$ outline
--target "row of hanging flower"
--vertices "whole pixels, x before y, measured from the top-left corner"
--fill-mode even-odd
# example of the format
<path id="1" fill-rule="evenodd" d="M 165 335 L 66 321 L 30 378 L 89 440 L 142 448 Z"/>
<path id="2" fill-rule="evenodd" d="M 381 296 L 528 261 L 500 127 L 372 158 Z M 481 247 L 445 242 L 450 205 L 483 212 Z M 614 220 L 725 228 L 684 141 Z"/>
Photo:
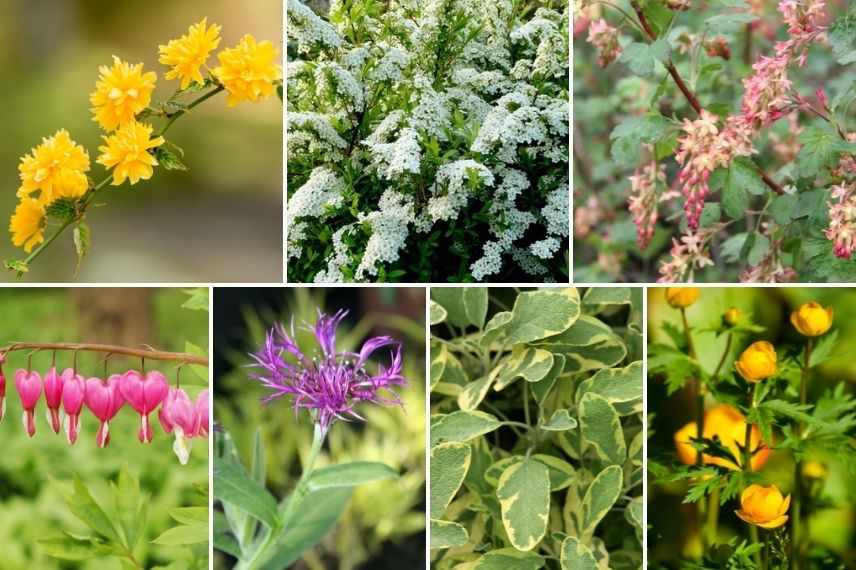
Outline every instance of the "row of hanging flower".
<path id="1" fill-rule="evenodd" d="M 150 443 L 153 439 L 153 432 L 149 416 L 159 407 L 158 418 L 164 431 L 175 436 L 173 448 L 183 466 L 189 459 L 192 439 L 209 435 L 209 390 L 201 390 L 194 403 L 183 388 L 170 387 L 164 374 L 158 371 L 142 372 L 134 370 L 108 376 L 106 381 L 97 377 L 86 378 L 70 367 L 60 372 L 54 366 L 42 377 L 38 372 L 22 369 L 15 371 L 14 382 L 23 408 L 22 421 L 29 437 L 36 436 L 35 414 L 38 403 L 44 395 L 47 422 L 55 434 L 64 429 L 69 445 L 74 444 L 78 438 L 84 405 L 100 422 L 96 438 L 97 445 L 103 449 L 110 441 L 110 423 L 126 403 L 140 415 L 141 421 L 138 436 L 141 443 Z M 0 368 L 0 422 L 5 415 L 6 407 L 6 379 Z"/>

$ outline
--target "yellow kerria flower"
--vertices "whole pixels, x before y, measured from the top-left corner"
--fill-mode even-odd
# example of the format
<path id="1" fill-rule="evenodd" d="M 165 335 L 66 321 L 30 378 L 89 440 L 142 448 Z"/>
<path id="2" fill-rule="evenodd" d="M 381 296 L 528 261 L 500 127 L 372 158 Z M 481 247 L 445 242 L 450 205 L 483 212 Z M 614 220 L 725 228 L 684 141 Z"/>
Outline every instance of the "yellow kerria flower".
<path id="1" fill-rule="evenodd" d="M 213 50 L 217 48 L 220 42 L 220 26 L 215 24 L 207 28 L 207 17 L 202 21 L 190 27 L 187 34 L 168 42 L 168 44 L 159 46 L 160 63 L 173 68 L 165 74 L 166 79 L 181 79 L 180 89 L 186 89 L 192 81 L 202 84 L 204 80 L 200 70 Z"/>
<path id="2" fill-rule="evenodd" d="M 743 352 L 735 363 L 735 367 L 742 377 L 750 383 L 756 383 L 777 373 L 777 355 L 775 349 L 772 344 L 766 341 L 759 341 L 752 344 Z"/>
<path id="3" fill-rule="evenodd" d="M 700 292 L 698 288 L 688 287 L 680 287 L 676 288 L 665 288 L 665 296 L 668 304 L 674 308 L 685 308 L 695 303 L 699 297 Z"/>
<path id="4" fill-rule="evenodd" d="M 153 167 L 158 165 L 156 158 L 148 151 L 165 143 L 163 137 L 150 138 L 154 127 L 134 121 L 126 124 L 119 128 L 114 134 L 102 137 L 107 145 L 99 147 L 100 155 L 96 161 L 107 168 L 113 168 L 113 180 L 112 185 L 117 186 L 122 184 L 129 179 L 132 186 L 140 180 L 148 180 L 153 175 Z"/>
<path id="5" fill-rule="evenodd" d="M 797 310 L 793 311 L 790 318 L 792 324 L 802 335 L 812 337 L 819 336 L 827 332 L 830 328 L 833 322 L 833 312 L 832 308 L 823 308 L 818 302 L 810 302 L 800 306 Z"/>
<path id="6" fill-rule="evenodd" d="M 11 219 L 9 228 L 12 235 L 12 243 L 17 247 L 23 247 L 26 252 L 30 253 L 34 247 L 44 241 L 44 229 L 46 220 L 45 207 L 37 200 L 30 198 L 23 198 L 17 207 Z"/>
<path id="7" fill-rule="evenodd" d="M 788 519 L 787 511 L 790 504 L 790 495 L 783 497 L 779 489 L 774 485 L 767 487 L 755 484 L 746 488 L 740 496 L 741 509 L 735 512 L 745 522 L 767 529 L 773 529 L 782 526 Z"/>
<path id="8" fill-rule="evenodd" d="M 278 51 L 270 41 L 257 42 L 252 35 L 246 34 L 235 48 L 226 49 L 218 54 L 220 65 L 213 70 L 214 74 L 229 93 L 228 106 L 234 106 L 243 100 L 256 102 L 263 98 L 270 96 L 273 92 L 273 82 L 281 78 L 281 67 L 277 65 L 278 57 Z"/>
<path id="9" fill-rule="evenodd" d="M 51 137 L 43 139 L 41 144 L 32 149 L 30 153 L 22 157 L 19 167 L 19 173 L 22 184 L 17 194 L 20 198 L 31 197 L 34 193 L 39 192 L 38 201 L 45 205 L 60 197 L 76 198 L 85 194 L 88 188 L 86 173 L 90 167 L 90 160 L 87 151 L 72 140 L 67 130 L 61 130 Z"/>
<path id="10" fill-rule="evenodd" d="M 151 95 L 155 87 L 157 77 L 154 72 L 143 72 L 143 63 L 132 65 L 113 55 L 114 64 L 111 69 L 103 65 L 99 68 L 100 78 L 96 84 L 96 89 L 90 96 L 95 121 L 99 123 L 104 130 L 111 131 L 134 120 L 136 116 L 148 106 L 151 100 Z"/>

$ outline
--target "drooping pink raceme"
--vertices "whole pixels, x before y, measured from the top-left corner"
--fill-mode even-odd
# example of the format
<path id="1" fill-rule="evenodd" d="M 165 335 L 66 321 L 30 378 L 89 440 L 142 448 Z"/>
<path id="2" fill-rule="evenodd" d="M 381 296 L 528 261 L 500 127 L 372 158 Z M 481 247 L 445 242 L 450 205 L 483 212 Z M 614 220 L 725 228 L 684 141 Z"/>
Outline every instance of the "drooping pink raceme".
<path id="1" fill-rule="evenodd" d="M 68 378 L 74 376 L 74 370 L 67 368 L 60 374 L 55 367 L 51 367 L 44 377 L 44 391 L 46 406 L 47 407 L 46 414 L 47 420 L 52 430 L 58 434 L 61 428 L 61 423 L 59 415 L 59 410 L 62 403 L 62 399 L 63 387 Z"/>
<path id="2" fill-rule="evenodd" d="M 66 369 L 62 375 L 63 380 L 62 401 L 63 409 L 65 413 L 65 417 L 63 422 L 68 442 L 71 446 L 77 441 L 80 423 L 80 414 L 83 407 L 86 395 L 86 384 L 82 376 L 76 373 L 71 369 Z"/>
<path id="3" fill-rule="evenodd" d="M 268 332 L 265 344 L 257 353 L 251 355 L 261 372 L 252 374 L 251 377 L 273 392 L 263 400 L 267 402 L 280 397 L 291 396 L 294 410 L 308 409 L 324 434 L 335 420 L 363 419 L 354 408 L 362 402 L 383 405 L 403 405 L 394 389 L 406 385 L 406 380 L 402 374 L 402 361 L 401 344 L 389 336 L 379 336 L 368 339 L 357 353 L 336 351 L 336 329 L 348 312 L 340 310 L 331 317 L 319 312 L 316 323 L 311 329 L 321 350 L 308 356 L 295 343 L 293 326 L 289 335 L 281 324 L 277 324 Z M 391 359 L 388 367 L 379 364 L 376 375 L 369 373 L 366 368 L 369 361 L 376 351 L 389 346 Z"/>
<path id="4" fill-rule="evenodd" d="M 829 208 L 829 224 L 824 233 L 827 238 L 833 242 L 833 253 L 841 259 L 850 260 L 856 250 L 856 182 L 849 183 L 843 182 L 832 187 L 830 195 L 831 199 L 828 204 Z"/>
<path id="5" fill-rule="evenodd" d="M 599 50 L 598 59 L 598 66 L 604 68 L 617 59 L 622 54 L 622 48 L 619 42 L 619 34 L 618 29 L 609 25 L 607 21 L 603 18 L 592 21 L 589 25 L 587 41 Z"/>
<path id="6" fill-rule="evenodd" d="M 34 437 L 36 430 L 34 416 L 35 408 L 41 396 L 42 390 L 42 380 L 40 375 L 36 372 L 30 372 L 26 370 L 20 369 L 15 373 L 15 384 L 24 410 L 22 418 L 26 430 L 29 437 Z"/>
<path id="7" fill-rule="evenodd" d="M 110 438 L 109 423 L 126 402 L 119 388 L 122 375 L 113 374 L 105 382 L 99 378 L 89 378 L 86 382 L 86 406 L 99 420 L 100 424 L 97 432 L 96 441 L 99 448 L 104 448 L 109 444 Z"/>
<path id="8" fill-rule="evenodd" d="M 652 239 L 658 218 L 658 206 L 659 198 L 657 190 L 660 185 L 664 184 L 666 180 L 665 165 L 658 165 L 656 161 L 651 161 L 642 168 L 637 170 L 634 175 L 629 177 L 631 184 L 631 189 L 628 201 L 628 206 L 637 229 L 637 243 L 640 249 L 644 250 Z"/>
<path id="9" fill-rule="evenodd" d="M 162 403 L 166 396 L 169 388 L 166 378 L 162 373 L 155 371 L 150 372 L 145 375 L 137 371 L 129 371 L 122 375 L 119 384 L 120 391 L 125 401 L 141 415 L 141 426 L 138 433 L 139 440 L 144 443 L 151 443 L 153 435 L 148 415 Z"/>
<path id="10" fill-rule="evenodd" d="M 175 435 L 175 441 L 173 445 L 173 449 L 181 464 L 186 465 L 189 459 L 193 438 L 207 436 L 207 406 L 208 390 L 201 392 L 200 397 L 204 395 L 205 401 L 204 410 L 198 406 L 199 398 L 195 404 L 182 388 L 170 388 L 167 395 L 162 404 L 158 416 L 164 431 Z M 205 416 L 205 428 L 204 433 L 201 432 L 202 418 L 202 412 Z"/>

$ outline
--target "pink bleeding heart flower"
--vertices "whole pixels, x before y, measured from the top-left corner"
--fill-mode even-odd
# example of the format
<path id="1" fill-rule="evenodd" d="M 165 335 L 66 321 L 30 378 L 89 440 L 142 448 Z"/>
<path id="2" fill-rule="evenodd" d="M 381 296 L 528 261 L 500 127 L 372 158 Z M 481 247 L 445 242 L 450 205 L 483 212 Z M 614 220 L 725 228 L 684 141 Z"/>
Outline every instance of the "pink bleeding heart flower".
<path id="1" fill-rule="evenodd" d="M 196 403 L 197 423 L 195 431 L 198 436 L 203 437 L 208 437 L 209 431 L 209 425 L 210 421 L 209 416 L 209 390 L 205 388 L 197 397 Z"/>
<path id="2" fill-rule="evenodd" d="M 76 373 L 71 369 L 65 369 L 62 374 L 63 381 L 62 396 L 62 404 L 65 415 L 63 423 L 67 437 L 67 441 L 71 445 L 77 441 L 79 431 L 80 419 L 80 414 L 85 400 L 86 384 L 82 375 Z"/>
<path id="3" fill-rule="evenodd" d="M 17 390 L 19 394 L 24 412 L 22 418 L 29 437 L 34 437 L 36 429 L 34 418 L 34 412 L 42 391 L 42 380 L 40 375 L 35 372 L 29 372 L 20 368 L 15 375 L 15 382 Z"/>
<path id="4" fill-rule="evenodd" d="M 6 380 L 2 370 L 2 365 L 5 361 L 5 355 L 0 355 L 0 421 L 2 421 L 5 415 L 6 407 L 5 394 L 6 396 Z"/>
<path id="5" fill-rule="evenodd" d="M 144 375 L 137 371 L 127 371 L 121 378 L 119 385 L 120 391 L 125 400 L 141 415 L 141 426 L 137 436 L 142 443 L 151 443 L 153 435 L 148 415 L 158 407 L 167 395 L 169 388 L 166 378 L 162 373 L 154 371 Z"/>
<path id="6" fill-rule="evenodd" d="M 47 420 L 54 433 L 59 433 L 61 426 L 59 411 L 62 401 L 63 387 L 65 382 L 74 375 L 73 369 L 65 369 L 62 374 L 58 373 L 56 368 L 52 367 L 44 376 L 44 391 L 47 408 L 46 413 Z"/>
<path id="7" fill-rule="evenodd" d="M 189 459 L 192 444 L 191 439 L 198 436 L 199 422 L 199 415 L 196 407 L 183 389 L 179 388 L 170 388 L 159 412 L 159 420 L 166 433 L 173 433 L 175 437 L 173 449 L 182 465 L 186 465 Z"/>
<path id="8" fill-rule="evenodd" d="M 100 423 L 96 439 L 98 447 L 103 448 L 107 446 L 110 440 L 109 429 L 109 422 L 114 418 L 125 402 L 120 390 L 121 379 L 123 375 L 113 374 L 108 378 L 106 383 L 99 378 L 89 378 L 86 382 L 86 405 L 95 416 L 99 419 Z"/>

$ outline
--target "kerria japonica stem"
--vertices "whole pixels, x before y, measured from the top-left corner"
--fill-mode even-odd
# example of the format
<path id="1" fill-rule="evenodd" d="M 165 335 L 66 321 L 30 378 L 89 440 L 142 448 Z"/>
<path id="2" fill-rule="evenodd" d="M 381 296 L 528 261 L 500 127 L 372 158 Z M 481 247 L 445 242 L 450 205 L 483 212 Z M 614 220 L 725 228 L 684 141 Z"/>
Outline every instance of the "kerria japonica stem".
<path id="1" fill-rule="evenodd" d="M 89 343 L 36 343 L 14 342 L 0 349 L 0 355 L 5 357 L 9 352 L 25 350 L 42 351 L 60 351 L 105 353 L 109 355 L 118 355 L 141 358 L 146 360 L 167 361 L 174 361 L 208 367 L 208 361 L 207 357 L 184 353 L 160 351 L 150 348 L 139 349 L 116 345 Z"/>

